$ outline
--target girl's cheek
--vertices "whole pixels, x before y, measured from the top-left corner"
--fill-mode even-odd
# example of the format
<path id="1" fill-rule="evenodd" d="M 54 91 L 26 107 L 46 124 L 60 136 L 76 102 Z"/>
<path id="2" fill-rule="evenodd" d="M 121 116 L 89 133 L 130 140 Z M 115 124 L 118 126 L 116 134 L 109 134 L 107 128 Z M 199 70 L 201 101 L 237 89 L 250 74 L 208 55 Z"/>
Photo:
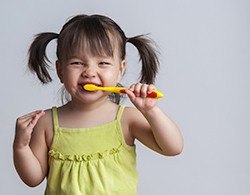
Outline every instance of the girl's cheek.
<path id="1" fill-rule="evenodd" d="M 107 73 L 107 78 L 108 76 L 110 80 L 115 81 L 119 78 L 120 74 L 119 70 L 117 69 L 118 70 L 109 71 L 111 72 Z"/>

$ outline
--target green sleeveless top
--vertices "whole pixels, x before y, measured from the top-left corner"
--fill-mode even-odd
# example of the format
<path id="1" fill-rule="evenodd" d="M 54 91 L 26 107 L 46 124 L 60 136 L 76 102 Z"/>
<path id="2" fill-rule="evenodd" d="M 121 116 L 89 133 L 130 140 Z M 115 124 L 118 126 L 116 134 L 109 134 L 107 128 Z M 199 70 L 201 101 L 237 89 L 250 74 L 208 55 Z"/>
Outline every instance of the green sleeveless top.
<path id="1" fill-rule="evenodd" d="M 138 176 L 136 168 L 136 155 L 135 146 L 131 146 L 127 145 L 124 138 L 120 121 L 125 106 L 120 106 L 116 119 L 110 122 L 95 127 L 83 128 L 64 128 L 59 126 L 57 108 L 53 107 L 52 112 L 54 127 L 54 135 L 51 147 L 49 153 L 49 170 L 45 195 L 128 195 L 135 195 L 137 192 L 137 188 Z"/>

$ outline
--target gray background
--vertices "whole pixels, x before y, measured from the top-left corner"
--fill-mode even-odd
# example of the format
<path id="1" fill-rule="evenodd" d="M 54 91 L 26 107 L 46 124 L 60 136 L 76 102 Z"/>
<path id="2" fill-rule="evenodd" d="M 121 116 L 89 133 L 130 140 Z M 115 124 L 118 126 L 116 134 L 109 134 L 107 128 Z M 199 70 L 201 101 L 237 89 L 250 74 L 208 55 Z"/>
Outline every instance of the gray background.
<path id="1" fill-rule="evenodd" d="M 173 119 L 177 122 L 183 134 L 185 141 L 185 147 L 183 153 L 176 157 L 166 157 L 158 155 L 137 142 L 138 168 L 140 177 L 138 191 L 140 195 L 231 195 L 250 195 L 250 189 L 250 130 L 250 103 L 249 77 L 250 67 L 250 1 L 244 0 L 192 0 L 180 1 L 161 0 L 148 1 L 136 0 L 117 1 L 113 0 L 97 1 L 85 1 L 81 0 L 69 1 L 56 0 L 30 1 L 25 0 L 19 1 L 1 0 L 0 5 L 1 28 L 0 35 L 0 44 L 1 74 L 0 81 L 1 97 L 0 106 L 1 118 L 0 153 L 1 157 L 0 168 L 0 195 L 26 194 L 43 194 L 45 182 L 36 188 L 29 188 L 22 183 L 14 169 L 12 159 L 12 146 L 16 117 L 34 110 L 49 108 L 54 105 L 60 105 L 59 83 L 52 68 L 54 82 L 46 86 L 42 86 L 26 69 L 28 47 L 36 33 L 47 31 L 58 32 L 68 17 L 80 13 L 92 14 L 97 13 L 109 16 L 121 26 L 128 36 L 132 36 L 143 33 L 150 33 L 150 37 L 157 41 L 161 54 L 160 58 L 161 67 L 156 86 L 165 93 L 165 98 L 159 101 L 161 108 Z M 128 58 L 129 67 L 123 83 L 128 85 L 136 81 L 140 67 L 137 63 L 138 59 L 137 52 L 133 46 L 128 45 Z M 47 49 L 52 62 L 56 61 L 55 52 L 55 41 Z M 127 100 L 125 104 L 130 104 Z"/>

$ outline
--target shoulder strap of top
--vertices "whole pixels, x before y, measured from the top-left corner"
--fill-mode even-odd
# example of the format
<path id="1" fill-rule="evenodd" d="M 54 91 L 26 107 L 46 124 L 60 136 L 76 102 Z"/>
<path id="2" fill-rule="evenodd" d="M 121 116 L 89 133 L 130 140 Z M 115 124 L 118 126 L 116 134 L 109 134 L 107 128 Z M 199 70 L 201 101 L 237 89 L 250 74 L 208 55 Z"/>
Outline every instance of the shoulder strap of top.
<path id="1" fill-rule="evenodd" d="M 54 127 L 54 131 L 58 131 L 57 130 L 59 126 L 58 116 L 57 109 L 56 107 L 52 107 L 52 115 Z"/>
<path id="2" fill-rule="evenodd" d="M 120 105 L 119 108 L 116 118 L 116 120 L 120 121 L 122 117 L 123 112 L 125 107 L 124 105 Z"/>

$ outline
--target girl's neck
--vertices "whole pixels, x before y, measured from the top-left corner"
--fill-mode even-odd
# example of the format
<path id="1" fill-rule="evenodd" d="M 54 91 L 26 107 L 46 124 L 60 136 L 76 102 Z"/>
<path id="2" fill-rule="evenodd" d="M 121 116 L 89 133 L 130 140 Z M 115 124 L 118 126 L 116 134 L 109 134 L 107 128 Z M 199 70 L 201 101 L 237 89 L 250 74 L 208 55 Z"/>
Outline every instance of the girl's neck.
<path id="1" fill-rule="evenodd" d="M 65 105 L 69 109 L 73 111 L 80 112 L 88 112 L 96 110 L 99 110 L 106 107 L 107 108 L 112 105 L 114 105 L 114 103 L 113 103 L 107 99 L 102 99 L 102 100 L 91 103 L 81 103 L 73 100 L 69 102 Z"/>

